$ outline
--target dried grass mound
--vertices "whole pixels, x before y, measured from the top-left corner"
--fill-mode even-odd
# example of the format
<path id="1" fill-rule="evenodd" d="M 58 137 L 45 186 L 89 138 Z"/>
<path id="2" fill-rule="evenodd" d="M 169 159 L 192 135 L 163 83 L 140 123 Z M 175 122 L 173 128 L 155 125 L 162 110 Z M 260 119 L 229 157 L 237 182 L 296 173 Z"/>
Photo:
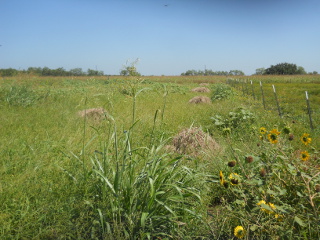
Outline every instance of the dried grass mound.
<path id="1" fill-rule="evenodd" d="M 207 104 L 211 103 L 211 99 L 209 97 L 203 96 L 196 96 L 189 100 L 189 104 L 190 103 L 198 104 L 203 103 Z"/>
<path id="2" fill-rule="evenodd" d="M 209 83 L 201 83 L 198 85 L 203 86 L 209 86 Z"/>
<path id="3" fill-rule="evenodd" d="M 191 128 L 182 130 L 179 134 L 174 137 L 172 143 L 174 147 L 175 152 L 179 153 L 180 154 L 184 154 L 196 157 L 204 153 L 214 153 L 219 151 L 220 149 L 220 145 L 208 134 L 204 132 L 199 128 L 195 127 Z"/>
<path id="4" fill-rule="evenodd" d="M 84 118 L 85 117 L 91 120 L 98 121 L 102 120 L 105 116 L 107 112 L 104 108 L 92 108 L 90 109 L 86 109 L 78 112 L 78 114 L 79 116 Z"/>
<path id="5" fill-rule="evenodd" d="M 198 87 L 191 90 L 193 92 L 210 92 L 210 89 L 209 89 L 205 87 Z"/>

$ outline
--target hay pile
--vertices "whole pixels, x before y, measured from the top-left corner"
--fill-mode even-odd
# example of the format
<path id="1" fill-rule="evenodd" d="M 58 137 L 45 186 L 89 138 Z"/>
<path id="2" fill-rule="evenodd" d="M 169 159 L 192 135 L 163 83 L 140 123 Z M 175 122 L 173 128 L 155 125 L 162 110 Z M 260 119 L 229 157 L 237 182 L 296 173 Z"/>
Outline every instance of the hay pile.
<path id="1" fill-rule="evenodd" d="M 180 154 L 190 155 L 191 156 L 196 157 L 204 153 L 209 153 L 213 154 L 219 152 L 220 150 L 220 145 L 208 134 L 202 131 L 199 127 L 193 127 L 188 129 L 184 129 L 178 134 L 174 137 L 172 143 L 174 152 L 176 152 Z"/>
<path id="2" fill-rule="evenodd" d="M 84 118 L 85 116 L 88 119 L 96 121 L 99 121 L 105 118 L 107 111 L 103 108 L 92 108 L 90 109 L 86 109 L 78 112 L 78 114 L 79 116 Z"/>
<path id="3" fill-rule="evenodd" d="M 211 99 L 209 97 L 203 96 L 196 96 L 189 100 L 189 104 L 190 103 L 198 104 L 203 103 L 207 104 L 211 103 Z"/>
<path id="4" fill-rule="evenodd" d="M 205 87 L 198 87 L 191 90 L 193 92 L 210 92 L 210 89 L 209 89 Z"/>

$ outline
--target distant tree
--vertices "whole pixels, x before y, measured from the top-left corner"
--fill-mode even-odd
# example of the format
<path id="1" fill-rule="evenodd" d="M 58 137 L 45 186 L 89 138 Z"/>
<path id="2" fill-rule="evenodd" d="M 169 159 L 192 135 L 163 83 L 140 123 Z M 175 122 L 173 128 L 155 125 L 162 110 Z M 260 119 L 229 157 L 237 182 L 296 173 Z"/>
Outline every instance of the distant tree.
<path id="1" fill-rule="evenodd" d="M 297 64 L 283 63 L 278 63 L 280 64 L 273 65 L 265 70 L 265 74 L 270 75 L 268 74 L 277 75 L 288 75 L 299 74 L 298 71 L 298 67 L 295 65 Z"/>
<path id="2" fill-rule="evenodd" d="M 30 67 L 27 69 L 27 73 L 29 74 L 33 74 L 40 75 L 42 74 L 42 68 L 40 67 Z"/>
<path id="3" fill-rule="evenodd" d="M 243 72 L 240 70 L 230 70 L 228 75 L 238 76 L 242 76 L 245 75 L 244 72 Z"/>
<path id="4" fill-rule="evenodd" d="M 124 65 L 120 71 L 120 75 L 125 76 L 141 76 L 141 75 L 137 70 L 136 66 L 139 60 L 138 57 L 136 60 L 129 65 Z"/>
<path id="5" fill-rule="evenodd" d="M 88 69 L 87 71 L 87 75 L 90 76 L 102 76 L 105 74 L 103 73 L 105 72 L 96 70 Z"/>
<path id="6" fill-rule="evenodd" d="M 2 77 L 6 77 L 13 76 L 17 75 L 19 72 L 18 70 L 11 68 L 7 68 L 9 69 L 0 69 L 0 74 Z"/>
<path id="7" fill-rule="evenodd" d="M 262 75 L 265 74 L 265 68 L 258 68 L 257 70 L 256 68 L 256 73 L 254 74 L 258 75 Z"/>
<path id="8" fill-rule="evenodd" d="M 81 68 L 73 68 L 75 69 L 70 69 L 70 71 L 69 71 L 71 76 L 82 76 L 87 74 L 81 70 L 83 69 Z"/>
<path id="9" fill-rule="evenodd" d="M 307 73 L 303 67 L 302 66 L 298 66 L 297 73 L 295 74 L 302 74 L 300 75 L 306 74 L 307 74 Z"/>
<path id="10" fill-rule="evenodd" d="M 213 71 L 209 69 L 204 70 L 206 71 L 200 70 L 199 71 L 193 70 L 188 70 L 184 73 L 181 73 L 182 76 L 200 76 L 198 75 L 211 76 L 215 75 L 222 76 L 229 76 L 227 75 L 239 76 L 246 75 L 240 70 L 230 70 L 229 72 L 225 71 Z"/>

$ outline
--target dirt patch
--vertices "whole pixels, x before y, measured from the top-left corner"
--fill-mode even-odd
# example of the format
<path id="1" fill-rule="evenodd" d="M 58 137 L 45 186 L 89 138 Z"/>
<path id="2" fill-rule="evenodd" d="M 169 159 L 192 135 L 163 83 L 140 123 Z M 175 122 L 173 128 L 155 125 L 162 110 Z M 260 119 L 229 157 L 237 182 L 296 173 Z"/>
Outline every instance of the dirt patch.
<path id="1" fill-rule="evenodd" d="M 104 119 L 107 113 L 107 111 L 103 108 L 92 108 L 90 109 L 86 109 L 78 112 L 78 114 L 79 116 L 84 118 L 85 117 L 91 120 L 98 121 Z"/>
<path id="2" fill-rule="evenodd" d="M 200 103 L 204 103 L 208 104 L 211 103 L 211 99 L 209 97 L 203 96 L 197 96 L 189 100 L 189 103 L 200 104 Z"/>
<path id="3" fill-rule="evenodd" d="M 209 89 L 205 87 L 198 87 L 191 90 L 193 92 L 210 92 L 210 89 Z"/>
<path id="4" fill-rule="evenodd" d="M 175 153 L 176 152 L 180 154 L 184 154 L 196 157 L 202 154 L 207 153 L 213 154 L 219 152 L 221 148 L 219 144 L 207 133 L 203 132 L 200 128 L 196 127 L 191 127 L 193 128 L 184 129 L 178 134 L 173 138 L 172 145 L 174 147 L 169 150 L 173 149 Z"/>

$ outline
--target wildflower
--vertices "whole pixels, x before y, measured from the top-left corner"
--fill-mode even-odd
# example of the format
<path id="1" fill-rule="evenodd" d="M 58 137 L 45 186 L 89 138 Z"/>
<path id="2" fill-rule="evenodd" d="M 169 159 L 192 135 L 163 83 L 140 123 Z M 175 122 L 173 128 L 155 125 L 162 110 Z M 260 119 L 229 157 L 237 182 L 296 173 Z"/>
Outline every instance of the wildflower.
<path id="1" fill-rule="evenodd" d="M 285 134 L 289 134 L 291 131 L 290 127 L 289 126 L 285 126 L 283 129 L 283 131 Z"/>
<path id="2" fill-rule="evenodd" d="M 275 210 L 276 208 L 274 204 L 272 203 L 268 203 L 268 204 L 272 210 Z"/>
<path id="3" fill-rule="evenodd" d="M 309 136 L 311 134 L 304 133 L 301 137 L 302 144 L 303 143 L 306 145 L 310 144 L 312 140 Z"/>
<path id="4" fill-rule="evenodd" d="M 279 214 L 275 214 L 275 218 L 279 221 L 283 221 L 283 215 Z"/>
<path id="5" fill-rule="evenodd" d="M 260 134 L 266 134 L 267 133 L 267 129 L 265 127 L 261 127 L 260 130 Z"/>
<path id="6" fill-rule="evenodd" d="M 241 226 L 237 226 L 234 230 L 234 236 L 240 239 L 244 237 L 246 233 L 245 229 Z"/>
<path id="7" fill-rule="evenodd" d="M 268 135 L 268 138 L 271 143 L 274 144 L 278 142 L 278 138 L 277 140 L 279 134 L 281 133 L 276 129 L 274 129 L 270 131 Z"/>
<path id="8" fill-rule="evenodd" d="M 233 161 L 229 161 L 228 164 L 229 167 L 234 167 L 236 165 L 236 161 L 232 160 Z"/>
<path id="9" fill-rule="evenodd" d="M 260 206 L 261 204 L 265 204 L 267 203 L 263 200 L 260 201 L 256 204 Z"/>
<path id="10" fill-rule="evenodd" d="M 239 178 L 240 178 L 238 174 L 236 173 L 231 173 L 229 176 L 230 181 L 232 185 L 237 185 L 239 182 Z"/>
<path id="11" fill-rule="evenodd" d="M 223 186 L 225 181 L 224 180 L 224 176 L 221 170 L 219 173 L 220 184 Z"/>
<path id="12" fill-rule="evenodd" d="M 269 206 L 270 208 L 270 209 L 275 210 L 276 208 L 274 204 L 272 203 L 267 203 L 263 200 L 260 201 L 256 204 L 259 205 L 259 206 L 263 204 Z M 265 212 L 269 214 L 274 213 L 274 212 L 269 210 L 269 209 L 267 209 L 262 206 L 261 207 L 261 211 Z"/>
<path id="13" fill-rule="evenodd" d="M 250 163 L 254 161 L 252 160 L 254 160 L 252 156 L 248 156 L 244 159 L 248 162 L 246 163 Z"/>
<path id="14" fill-rule="evenodd" d="M 309 153 L 307 151 L 303 151 L 302 153 L 301 151 L 301 156 L 300 156 L 303 161 L 307 161 L 310 157 Z"/>

